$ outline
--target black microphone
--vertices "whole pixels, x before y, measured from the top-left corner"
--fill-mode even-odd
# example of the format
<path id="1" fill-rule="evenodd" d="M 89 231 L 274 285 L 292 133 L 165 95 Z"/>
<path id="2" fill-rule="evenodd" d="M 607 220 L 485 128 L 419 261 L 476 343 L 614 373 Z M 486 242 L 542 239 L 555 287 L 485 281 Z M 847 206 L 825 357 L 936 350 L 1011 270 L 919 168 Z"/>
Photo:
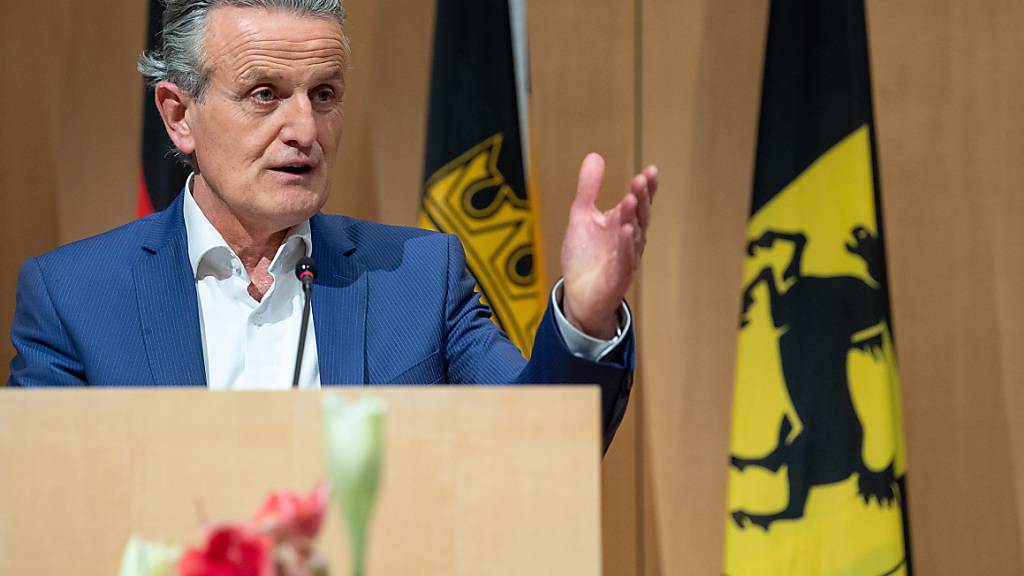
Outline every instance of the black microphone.
<path id="1" fill-rule="evenodd" d="M 311 309 L 311 301 L 313 285 L 316 275 L 316 269 L 314 261 L 309 257 L 304 257 L 296 264 L 295 273 L 302 285 L 302 289 L 304 296 L 304 305 L 297 354 L 294 371 L 292 388 L 297 388 L 298 386 L 305 343 Z"/>

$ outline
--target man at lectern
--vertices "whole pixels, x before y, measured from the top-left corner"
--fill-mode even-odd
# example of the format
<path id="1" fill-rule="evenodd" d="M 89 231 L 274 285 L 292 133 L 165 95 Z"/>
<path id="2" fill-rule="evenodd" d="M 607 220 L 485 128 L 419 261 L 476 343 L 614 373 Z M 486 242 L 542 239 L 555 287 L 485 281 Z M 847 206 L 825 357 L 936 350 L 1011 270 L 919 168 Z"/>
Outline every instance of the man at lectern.
<path id="1" fill-rule="evenodd" d="M 143 55 L 138 67 L 155 88 L 156 105 L 181 158 L 193 169 L 185 190 L 167 210 L 26 261 L 20 273 L 12 338 L 16 351 L 10 370 L 10 386 L 167 386 L 202 385 L 217 389 L 286 389 L 296 381 L 301 388 L 354 383 L 600 383 L 607 445 L 624 412 L 631 384 L 634 350 L 630 316 L 623 302 L 644 248 L 657 176 L 653 166 L 634 178 L 619 205 L 602 214 L 595 204 L 605 168 L 597 154 L 584 159 L 561 254 L 563 279 L 555 287 L 528 363 L 489 319 L 490 313 L 475 294 L 461 245 L 453 236 L 321 214 L 342 129 L 342 102 L 349 51 L 340 0 L 167 0 L 161 50 Z M 293 271 L 299 260 L 310 255 L 316 263 L 315 293 L 302 358 L 293 360 L 303 324 L 305 294 Z"/>

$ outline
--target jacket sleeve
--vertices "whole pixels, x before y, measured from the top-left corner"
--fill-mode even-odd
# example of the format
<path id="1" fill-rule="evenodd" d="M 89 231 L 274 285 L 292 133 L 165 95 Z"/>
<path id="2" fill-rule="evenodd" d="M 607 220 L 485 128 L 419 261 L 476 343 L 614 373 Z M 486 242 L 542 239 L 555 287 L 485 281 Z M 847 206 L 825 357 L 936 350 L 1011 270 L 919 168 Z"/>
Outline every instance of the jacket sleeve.
<path id="1" fill-rule="evenodd" d="M 606 450 L 625 413 L 631 388 L 635 346 L 632 329 L 620 345 L 600 361 L 592 361 L 572 355 L 558 329 L 550 302 L 536 335 L 530 360 L 526 361 L 515 346 L 492 322 L 490 309 L 482 304 L 473 289 L 476 282 L 466 268 L 464 250 L 456 237 L 448 236 L 448 281 L 446 299 L 446 340 L 444 344 L 449 382 L 455 383 L 500 384 L 596 384 L 601 387 L 604 445 Z"/>
<path id="2" fill-rule="evenodd" d="M 53 304 L 47 284 L 37 259 L 31 257 L 21 268 L 18 281 L 15 312 L 11 327 L 11 337 L 16 353 L 11 363 L 8 387 L 57 386 L 86 386 L 84 368 Z"/>

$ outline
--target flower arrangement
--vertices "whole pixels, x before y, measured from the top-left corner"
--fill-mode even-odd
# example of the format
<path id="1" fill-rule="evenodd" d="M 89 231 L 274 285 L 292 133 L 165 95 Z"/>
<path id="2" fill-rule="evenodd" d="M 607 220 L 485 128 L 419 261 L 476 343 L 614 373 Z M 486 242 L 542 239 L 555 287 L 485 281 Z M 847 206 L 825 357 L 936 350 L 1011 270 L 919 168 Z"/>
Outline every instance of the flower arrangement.
<path id="1" fill-rule="evenodd" d="M 146 541 L 133 535 L 123 552 L 120 576 L 327 576 L 330 571 L 315 545 L 328 502 L 333 498 L 339 506 L 345 519 L 349 539 L 352 576 L 362 576 L 365 572 L 365 551 L 367 530 L 378 487 L 383 448 L 383 418 L 387 407 L 383 400 L 375 398 L 350 403 L 332 393 L 323 395 L 325 445 L 329 481 L 319 481 L 307 496 L 283 491 L 271 492 L 251 520 L 243 524 L 220 524 L 207 529 L 202 545 L 186 548 Z"/>

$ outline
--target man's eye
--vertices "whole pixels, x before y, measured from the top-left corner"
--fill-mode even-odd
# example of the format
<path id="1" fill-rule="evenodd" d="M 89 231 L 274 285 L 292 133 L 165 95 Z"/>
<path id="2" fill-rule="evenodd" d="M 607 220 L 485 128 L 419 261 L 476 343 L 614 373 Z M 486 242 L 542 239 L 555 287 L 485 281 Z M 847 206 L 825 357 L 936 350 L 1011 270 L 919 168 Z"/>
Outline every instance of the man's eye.
<path id="1" fill-rule="evenodd" d="M 318 102 L 323 103 L 333 103 L 335 99 L 335 93 L 333 89 L 329 88 L 321 88 L 316 92 L 315 97 Z"/>
<path id="2" fill-rule="evenodd" d="M 252 98 L 258 102 L 265 103 L 270 102 L 274 99 L 274 94 L 272 90 L 268 88 L 260 88 L 252 93 Z"/>

